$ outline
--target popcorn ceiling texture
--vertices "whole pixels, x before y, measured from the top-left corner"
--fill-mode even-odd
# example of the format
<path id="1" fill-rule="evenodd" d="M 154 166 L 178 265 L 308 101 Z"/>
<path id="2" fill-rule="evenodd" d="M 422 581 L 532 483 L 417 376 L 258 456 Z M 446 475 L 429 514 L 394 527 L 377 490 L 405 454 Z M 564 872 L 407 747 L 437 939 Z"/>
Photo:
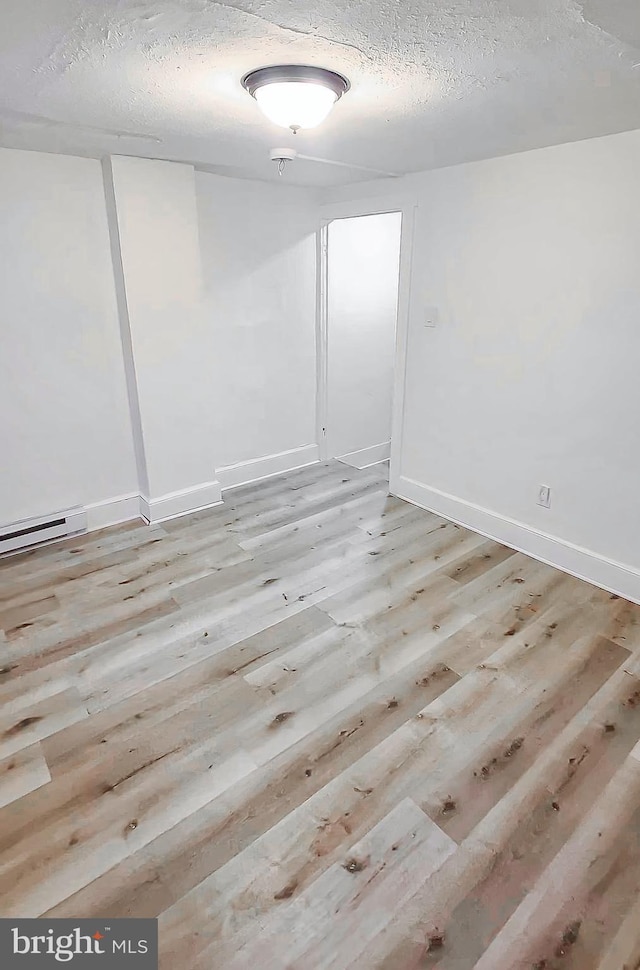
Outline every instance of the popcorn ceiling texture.
<path id="1" fill-rule="evenodd" d="M 295 0 L 22 0 L 0 7 L 0 143 L 7 146 L 101 156 L 111 152 L 183 160 L 220 173 L 263 178 L 276 177 L 267 152 L 273 145 L 295 144 L 300 152 L 402 173 L 442 166 L 640 127 L 640 3 L 636 0 Z M 305 62 L 335 68 L 350 77 L 353 88 L 321 129 L 293 136 L 269 124 L 238 83 L 243 73 L 255 67 L 278 62 Z M 289 181 L 318 185 L 361 178 L 360 172 L 298 161 L 287 174 Z"/>

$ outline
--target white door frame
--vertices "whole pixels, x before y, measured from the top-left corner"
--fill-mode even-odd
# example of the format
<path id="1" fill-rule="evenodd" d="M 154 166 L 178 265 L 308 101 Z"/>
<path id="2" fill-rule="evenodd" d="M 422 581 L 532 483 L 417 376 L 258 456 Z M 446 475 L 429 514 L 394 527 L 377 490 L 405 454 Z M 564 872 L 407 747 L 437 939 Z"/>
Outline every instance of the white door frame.
<path id="1" fill-rule="evenodd" d="M 328 457 L 327 423 L 328 411 L 328 229 L 331 219 L 322 219 L 317 235 L 317 297 L 316 320 L 316 359 L 317 381 L 316 404 L 316 436 L 320 461 L 326 461 Z"/>
<path id="2" fill-rule="evenodd" d="M 328 413 L 328 227 L 331 222 L 341 219 L 400 212 L 402 216 L 393 391 L 390 475 L 390 491 L 394 492 L 401 473 L 405 380 L 414 235 L 417 209 L 414 199 L 390 197 L 383 199 L 367 199 L 323 206 L 321 210 L 321 220 L 317 235 L 317 316 L 316 337 L 317 359 L 317 437 L 320 461 L 326 461 L 328 457 L 327 425 Z"/>

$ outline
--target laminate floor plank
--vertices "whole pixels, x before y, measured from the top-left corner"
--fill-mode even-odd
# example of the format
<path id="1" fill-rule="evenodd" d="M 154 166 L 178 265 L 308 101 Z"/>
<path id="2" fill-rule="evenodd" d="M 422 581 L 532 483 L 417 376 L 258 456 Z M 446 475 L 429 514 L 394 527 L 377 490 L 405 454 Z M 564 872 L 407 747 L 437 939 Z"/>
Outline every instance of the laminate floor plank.
<path id="1" fill-rule="evenodd" d="M 51 776 L 40 745 L 36 743 L 0 761 L 0 809 L 14 802 L 51 781 Z"/>
<path id="2" fill-rule="evenodd" d="M 361 471 L 333 461 L 226 492 L 224 505 L 154 526 L 129 523 L 0 559 L 0 916 L 158 917 L 162 970 L 512 970 L 630 970 L 640 962 L 640 607 L 388 495 L 385 463 Z"/>

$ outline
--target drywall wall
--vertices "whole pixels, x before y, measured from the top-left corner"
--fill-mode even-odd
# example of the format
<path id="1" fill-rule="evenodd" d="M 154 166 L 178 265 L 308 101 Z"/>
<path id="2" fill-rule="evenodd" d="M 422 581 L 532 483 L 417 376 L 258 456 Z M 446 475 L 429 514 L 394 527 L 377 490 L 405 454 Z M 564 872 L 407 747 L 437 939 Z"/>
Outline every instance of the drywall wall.
<path id="1" fill-rule="evenodd" d="M 637 267 L 640 248 L 640 132 L 629 133 L 451 168 L 402 180 L 355 187 L 353 197 L 372 201 L 392 191 L 408 205 L 418 203 L 412 254 L 401 450 L 392 468 L 392 487 L 398 493 L 635 598 L 640 598 L 640 520 L 637 513 L 640 454 L 636 446 L 640 394 L 636 375 L 640 353 L 640 274 Z M 536 505 L 538 485 L 551 486 L 551 509 Z M 344 190 L 326 197 L 327 204 L 345 206 L 349 194 Z M 424 325 L 435 309 L 440 319 L 434 329 Z"/>
<path id="2" fill-rule="evenodd" d="M 0 524 L 81 505 L 107 504 L 88 519 L 91 526 L 121 518 L 115 498 L 138 491 L 119 331 L 100 162 L 91 159 L 0 149 L 0 266 L 2 315 L 0 350 Z"/>
<path id="3" fill-rule="evenodd" d="M 205 313 L 214 348 L 209 363 L 209 405 L 213 422 L 211 447 L 223 485 L 235 484 L 316 459 L 317 455 L 315 417 L 316 411 L 315 294 L 316 262 L 315 233 L 319 217 L 313 195 L 301 189 L 233 179 L 196 171 L 196 187 L 205 294 Z"/>
<path id="4" fill-rule="evenodd" d="M 392 404 L 401 221 L 401 213 L 397 212 L 332 221 L 328 228 L 327 387 L 327 435 L 328 457 L 344 456 L 361 465 L 389 456 Z"/>
<path id="5" fill-rule="evenodd" d="M 112 156 L 104 166 L 114 254 L 125 350 L 131 356 L 127 371 L 136 384 L 134 409 L 142 494 L 145 501 L 144 514 L 153 520 L 212 504 L 221 498 L 215 476 L 214 402 L 211 395 L 212 363 L 215 357 L 215 339 L 203 311 L 203 291 L 193 166 L 129 157 Z"/>

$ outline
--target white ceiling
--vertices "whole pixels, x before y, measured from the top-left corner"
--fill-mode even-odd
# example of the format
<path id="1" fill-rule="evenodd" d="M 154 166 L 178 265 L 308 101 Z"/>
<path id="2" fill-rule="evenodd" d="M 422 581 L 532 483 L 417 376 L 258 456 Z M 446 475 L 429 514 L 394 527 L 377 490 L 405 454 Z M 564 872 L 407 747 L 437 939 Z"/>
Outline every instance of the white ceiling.
<path id="1" fill-rule="evenodd" d="M 640 127 L 640 0 L 220 0 L 0 0 L 0 141 L 1 145 L 99 156 L 109 152 L 189 161 L 219 173 L 262 178 L 277 177 L 267 151 L 276 145 L 295 145 L 299 152 L 401 173 L 436 167 Z M 239 84 L 241 75 L 252 68 L 281 62 L 318 64 L 348 75 L 353 86 L 321 128 L 295 136 L 270 124 Z M 299 161 L 287 171 L 286 180 L 315 186 L 365 177 L 356 170 Z"/>

